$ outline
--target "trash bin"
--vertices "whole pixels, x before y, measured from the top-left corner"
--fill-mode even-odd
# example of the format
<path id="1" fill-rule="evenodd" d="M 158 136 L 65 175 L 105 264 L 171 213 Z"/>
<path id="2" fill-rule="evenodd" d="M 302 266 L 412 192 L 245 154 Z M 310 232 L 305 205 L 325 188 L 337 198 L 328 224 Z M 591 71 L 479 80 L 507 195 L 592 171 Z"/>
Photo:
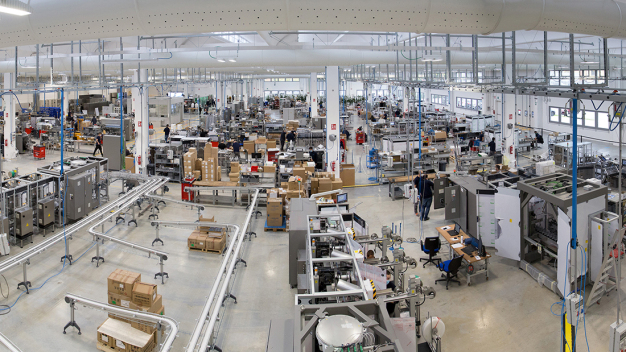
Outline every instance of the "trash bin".
<path id="1" fill-rule="evenodd" d="M 447 161 L 445 160 L 440 160 L 439 163 L 439 170 L 440 172 L 444 172 L 446 171 Z"/>

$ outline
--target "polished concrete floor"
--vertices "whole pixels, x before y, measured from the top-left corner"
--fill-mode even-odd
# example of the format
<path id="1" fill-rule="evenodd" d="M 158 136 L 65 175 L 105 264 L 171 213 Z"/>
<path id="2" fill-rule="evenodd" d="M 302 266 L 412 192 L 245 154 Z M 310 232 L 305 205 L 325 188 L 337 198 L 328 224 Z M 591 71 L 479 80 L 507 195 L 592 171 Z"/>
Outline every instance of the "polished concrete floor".
<path id="1" fill-rule="evenodd" d="M 106 302 L 106 277 L 117 267 L 142 273 L 142 281 L 159 283 L 158 292 L 163 295 L 165 314 L 180 322 L 180 330 L 172 351 L 180 351 L 186 346 L 215 277 L 222 257 L 216 254 L 189 252 L 185 242 L 191 231 L 170 229 L 159 234 L 166 243 L 161 250 L 170 253 L 165 268 L 170 277 L 163 285 L 153 277 L 158 270 L 158 262 L 143 253 L 108 242 L 103 246 L 106 262 L 98 267 L 90 261 L 95 252 L 86 229 L 69 240 L 71 252 L 78 260 L 47 281 L 42 288 L 20 298 L 8 314 L 0 317 L 0 331 L 25 351 L 95 351 L 96 329 L 106 318 L 106 313 L 78 307 L 75 318 L 84 332 L 81 336 L 71 329 L 66 336 L 62 334 L 63 327 L 69 319 L 69 308 L 62 298 L 68 292 Z M 559 310 L 555 304 L 559 298 L 518 268 L 517 263 L 494 255 L 490 263 L 488 281 L 481 277 L 473 278 L 471 287 L 462 276 L 460 285 L 452 284 L 448 290 L 434 283 L 441 273 L 433 266 L 409 268 L 406 275 L 420 275 L 425 285 L 435 287 L 437 295 L 422 306 L 422 321 L 428 314 L 441 317 L 446 325 L 446 332 L 443 338 L 443 351 L 558 351 L 560 342 L 560 318 L 551 313 L 550 309 Z M 263 232 L 263 221 L 260 217 L 251 227 L 259 235 L 244 243 L 243 256 L 249 266 L 239 266 L 232 290 L 239 303 L 228 300 L 218 339 L 218 346 L 225 351 L 264 351 L 271 320 L 291 318 L 294 310 L 294 291 L 288 287 L 288 234 L 281 232 Z M 445 225 L 443 209 L 431 210 L 430 220 L 420 224 L 408 200 L 390 200 L 386 185 L 347 188 L 351 205 L 359 204 L 354 211 L 368 222 L 371 233 L 379 233 L 382 226 L 402 223 L 405 254 L 415 258 L 424 257 L 418 244 L 410 240 L 436 234 L 435 227 Z M 616 319 L 616 292 L 588 310 L 586 332 L 591 352 L 608 350 L 609 325 Z M 62 243 L 32 259 L 28 272 L 33 287 L 38 287 L 62 269 L 60 258 L 64 253 Z M 109 234 L 149 247 L 156 234 L 145 214 L 138 221 L 138 227 L 121 224 L 113 228 Z M 245 209 L 241 207 L 209 207 L 207 211 L 219 222 L 242 224 L 245 218 Z M 35 161 L 29 156 L 21 156 L 16 160 L 5 162 L 3 167 L 18 166 L 21 174 L 32 172 L 38 167 L 59 158 L 58 152 L 44 161 Z M 180 205 L 171 204 L 162 209 L 160 220 L 196 220 L 196 212 Z M 9 299 L 0 298 L 0 304 L 12 305 L 22 291 L 15 288 L 22 279 L 21 269 L 15 268 L 4 273 L 9 285 Z M 370 184 L 371 172 L 366 169 L 363 156 L 361 173 L 357 173 L 357 184 Z M 365 152 L 366 147 L 355 146 L 353 141 L 348 143 L 349 152 L 355 151 L 355 164 L 359 165 L 359 151 Z M 579 326 L 578 350 L 587 350 L 583 326 Z M 179 200 L 179 184 L 172 184 L 168 196 Z M 116 196 L 120 184 L 114 183 L 110 192 Z M 5 283 L 0 277 L 0 285 L 6 295 Z M 19 247 L 13 247 L 12 255 L 20 252 Z M 441 257 L 447 259 L 448 250 L 443 250 Z M 35 236 L 35 242 L 42 241 L 42 236 Z M 622 285 L 622 300 L 626 299 Z"/>

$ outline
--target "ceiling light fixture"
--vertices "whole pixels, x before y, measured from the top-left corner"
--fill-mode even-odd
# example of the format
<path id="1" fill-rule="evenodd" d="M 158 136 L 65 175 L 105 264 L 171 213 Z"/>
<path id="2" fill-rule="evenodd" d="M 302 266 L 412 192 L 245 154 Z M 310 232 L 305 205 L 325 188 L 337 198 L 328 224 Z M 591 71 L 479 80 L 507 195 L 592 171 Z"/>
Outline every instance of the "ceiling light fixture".
<path id="1" fill-rule="evenodd" d="M 217 59 L 218 62 L 224 63 L 226 61 L 223 59 Z"/>
<path id="2" fill-rule="evenodd" d="M 32 12 L 32 8 L 28 5 L 20 1 L 16 0 L 0 0 L 0 12 L 20 16 L 30 15 Z"/>
<path id="3" fill-rule="evenodd" d="M 236 62 L 236 59 L 234 59 L 230 58 L 232 59 L 228 59 L 229 62 Z"/>
<path id="4" fill-rule="evenodd" d="M 421 61 L 426 62 L 435 62 L 442 61 L 444 60 L 440 57 L 428 55 L 421 58 Z"/>

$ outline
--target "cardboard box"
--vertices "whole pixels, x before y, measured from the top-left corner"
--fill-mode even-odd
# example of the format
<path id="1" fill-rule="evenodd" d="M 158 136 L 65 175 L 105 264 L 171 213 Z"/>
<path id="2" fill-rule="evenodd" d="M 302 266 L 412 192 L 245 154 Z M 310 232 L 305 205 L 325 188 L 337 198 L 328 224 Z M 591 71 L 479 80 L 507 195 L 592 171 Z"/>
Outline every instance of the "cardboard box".
<path id="1" fill-rule="evenodd" d="M 200 170 L 202 169 L 203 159 L 201 158 L 197 158 L 195 164 L 194 169 L 196 170 Z"/>
<path id="2" fill-rule="evenodd" d="M 354 186 L 355 184 L 355 166 L 352 164 L 342 164 L 342 168 L 340 172 L 340 176 L 344 186 Z"/>
<path id="3" fill-rule="evenodd" d="M 230 175 L 229 176 L 230 182 L 239 182 L 239 172 L 232 172 L 228 174 Z"/>
<path id="4" fill-rule="evenodd" d="M 300 191 L 288 190 L 290 191 L 286 191 L 285 199 L 288 200 L 288 199 L 297 198 L 307 198 L 306 193 L 304 190 Z"/>
<path id="5" fill-rule="evenodd" d="M 188 149 L 188 153 L 191 153 L 192 154 L 194 159 L 198 158 L 197 157 L 197 149 L 194 147 L 192 147 Z"/>
<path id="6" fill-rule="evenodd" d="M 156 313 L 163 307 L 162 296 L 163 295 L 157 294 L 153 304 L 152 306 L 145 306 L 134 304 L 131 300 L 129 308 L 135 310 L 144 311 L 142 312 Z"/>
<path id="7" fill-rule="evenodd" d="M 339 178 L 340 179 L 335 179 L 335 180 L 331 182 L 332 186 L 332 190 L 335 190 L 342 189 L 343 185 L 343 181 Z"/>
<path id="8" fill-rule="evenodd" d="M 240 166 L 238 162 L 231 162 L 230 164 L 231 170 L 239 170 Z"/>
<path id="9" fill-rule="evenodd" d="M 131 296 L 126 296 L 114 293 L 108 292 L 108 302 L 109 304 L 123 307 L 129 308 L 131 300 Z"/>
<path id="10" fill-rule="evenodd" d="M 198 249 L 202 250 L 206 249 L 206 244 L 207 236 L 199 231 L 198 230 L 194 230 L 188 238 L 188 248 L 192 249 Z"/>
<path id="11" fill-rule="evenodd" d="M 131 352 L 152 352 L 156 347 L 156 333 L 149 334 L 134 328 L 129 323 L 114 319 L 108 318 L 97 328 L 97 348 L 102 351 Z"/>
<path id="12" fill-rule="evenodd" d="M 267 226 L 279 227 L 283 225 L 283 216 L 281 215 L 273 215 L 269 214 L 267 218 Z"/>
<path id="13" fill-rule="evenodd" d="M 444 141 L 447 137 L 446 132 L 444 131 L 439 130 L 435 130 L 434 140 L 439 140 L 444 139 Z"/>
<path id="14" fill-rule="evenodd" d="M 141 280 L 141 274 L 128 271 L 120 269 L 116 269 L 113 273 L 110 274 L 107 280 L 108 282 L 108 292 L 113 293 L 119 294 L 124 296 L 131 297 L 134 283 Z"/>
<path id="15" fill-rule="evenodd" d="M 255 151 L 255 142 L 253 141 L 244 141 L 243 144 L 243 148 L 247 150 L 249 154 Z"/>
<path id="16" fill-rule="evenodd" d="M 276 140 L 267 140 L 266 144 L 268 149 L 272 148 L 276 148 Z"/>
<path id="17" fill-rule="evenodd" d="M 212 237 L 208 239 L 207 250 L 220 251 L 224 249 L 226 241 L 226 236 L 224 235 L 220 237 Z"/>
<path id="18" fill-rule="evenodd" d="M 215 222 L 215 218 L 214 216 L 210 217 L 209 216 L 207 213 L 202 213 L 199 218 L 199 221 L 202 222 Z"/>
<path id="19" fill-rule="evenodd" d="M 272 165 L 273 166 L 263 166 L 263 172 L 268 173 L 276 174 L 276 166 Z"/>
<path id="20" fill-rule="evenodd" d="M 305 168 L 301 167 L 295 168 L 297 167 L 294 167 L 292 173 L 294 176 L 298 176 L 301 177 L 303 182 L 306 182 L 308 175 Z"/>
<path id="21" fill-rule="evenodd" d="M 278 215 L 282 215 L 283 213 L 283 206 L 284 204 L 282 198 L 269 198 L 267 201 L 267 214 Z"/>
<path id="22" fill-rule="evenodd" d="M 135 173 L 135 161 L 134 156 L 126 156 L 125 159 L 125 169 L 131 172 L 131 173 Z"/>
<path id="23" fill-rule="evenodd" d="M 332 190 L 332 180 L 328 178 L 320 178 L 318 182 L 318 193 L 320 193 L 327 192 Z"/>
<path id="24" fill-rule="evenodd" d="M 146 307 L 152 307 L 157 297 L 157 285 L 153 284 L 140 282 L 136 282 L 134 285 L 132 295 L 132 302 L 138 305 Z"/>
<path id="25" fill-rule="evenodd" d="M 201 171 L 197 170 L 194 170 L 192 173 L 194 178 L 197 180 L 200 180 L 201 178 Z"/>

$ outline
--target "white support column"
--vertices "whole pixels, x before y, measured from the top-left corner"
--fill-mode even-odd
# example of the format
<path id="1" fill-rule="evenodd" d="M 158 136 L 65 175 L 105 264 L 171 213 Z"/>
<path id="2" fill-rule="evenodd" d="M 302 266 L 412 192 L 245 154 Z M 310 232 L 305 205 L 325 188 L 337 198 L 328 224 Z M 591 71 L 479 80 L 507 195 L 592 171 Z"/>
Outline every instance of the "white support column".
<path id="1" fill-rule="evenodd" d="M 327 172 L 335 172 L 335 177 L 340 178 L 340 172 L 341 154 L 340 145 L 340 112 L 339 89 L 339 66 L 326 66 L 326 104 L 327 108 L 326 119 L 326 126 L 327 136 L 326 140 L 327 162 Z"/>
<path id="2" fill-rule="evenodd" d="M 224 104 L 223 100 L 224 98 L 224 93 L 223 95 L 224 87 L 224 83 L 225 82 L 221 81 L 220 82 L 216 82 L 217 91 L 216 96 L 216 107 L 219 111 L 223 108 Z"/>
<path id="3" fill-rule="evenodd" d="M 4 155 L 5 159 L 12 159 L 17 157 L 17 153 L 15 135 L 15 123 L 16 117 L 15 115 L 16 111 L 15 107 L 16 101 L 14 94 L 5 94 L 5 101 L 6 105 L 4 110 L 5 114 L 4 121 L 5 121 L 4 130 Z M 15 73 L 4 73 L 4 89 L 15 89 Z"/>
<path id="4" fill-rule="evenodd" d="M 148 87 L 131 87 L 132 101 L 132 110 L 135 115 L 134 123 L 137 134 L 135 142 L 135 162 L 136 168 L 135 172 L 139 174 L 147 174 L 147 164 L 149 149 L 149 112 L 148 108 L 149 100 Z M 148 69 L 144 69 L 135 72 L 133 79 L 134 82 L 147 82 Z"/>
<path id="5" fill-rule="evenodd" d="M 403 87 L 403 112 L 405 117 L 408 116 L 409 103 L 410 93 L 410 89 L 405 87 Z"/>
<path id="6" fill-rule="evenodd" d="M 65 91 L 65 92 L 63 95 L 63 102 L 62 100 L 63 111 L 66 116 L 69 111 L 69 91 Z"/>
<path id="7" fill-rule="evenodd" d="M 318 116 L 318 107 L 317 86 L 317 74 L 318 73 L 315 72 L 311 73 L 310 84 L 310 99 L 311 103 L 310 106 L 311 110 L 310 117 L 314 117 Z M 338 95 L 338 90 L 337 93 Z"/>
<path id="8" fill-rule="evenodd" d="M 248 87 L 248 81 L 244 81 L 242 84 L 243 89 L 242 95 L 243 105 L 244 109 L 247 109 L 248 105 L 248 94 L 249 96 Z"/>

